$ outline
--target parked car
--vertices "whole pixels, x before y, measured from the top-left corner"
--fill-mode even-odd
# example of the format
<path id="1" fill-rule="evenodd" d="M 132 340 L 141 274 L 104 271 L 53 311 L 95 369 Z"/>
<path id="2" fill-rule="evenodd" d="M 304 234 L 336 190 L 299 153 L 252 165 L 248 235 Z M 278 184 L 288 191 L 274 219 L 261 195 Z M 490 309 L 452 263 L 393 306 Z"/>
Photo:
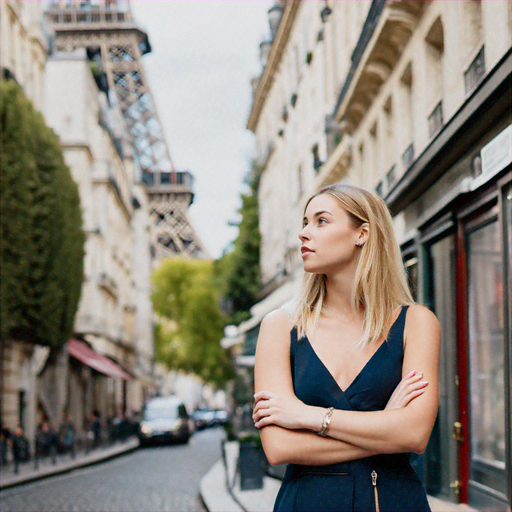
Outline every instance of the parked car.
<path id="1" fill-rule="evenodd" d="M 176 396 L 155 398 L 148 402 L 143 410 L 139 431 L 139 438 L 142 445 L 152 443 L 169 443 L 174 442 L 187 443 L 193 430 L 190 419 L 185 406 Z"/>
<path id="2" fill-rule="evenodd" d="M 215 423 L 215 414 L 213 410 L 207 409 L 199 409 L 193 412 L 193 417 L 195 424 L 196 430 L 201 430 L 213 426 Z"/>
<path id="3" fill-rule="evenodd" d="M 216 409 L 212 412 L 214 412 L 214 424 L 217 425 L 224 425 L 228 420 L 228 414 L 226 410 L 222 409 Z"/>

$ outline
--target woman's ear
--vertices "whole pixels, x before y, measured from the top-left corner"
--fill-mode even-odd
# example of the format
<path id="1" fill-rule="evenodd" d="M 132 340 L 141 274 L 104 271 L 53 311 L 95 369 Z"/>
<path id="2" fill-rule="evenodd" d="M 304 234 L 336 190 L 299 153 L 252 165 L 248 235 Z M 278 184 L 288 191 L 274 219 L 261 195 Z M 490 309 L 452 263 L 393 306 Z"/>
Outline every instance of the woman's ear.
<path id="1" fill-rule="evenodd" d="M 369 224 L 368 222 L 364 222 L 360 227 L 360 235 L 358 241 L 364 243 L 366 243 L 369 237 Z"/>

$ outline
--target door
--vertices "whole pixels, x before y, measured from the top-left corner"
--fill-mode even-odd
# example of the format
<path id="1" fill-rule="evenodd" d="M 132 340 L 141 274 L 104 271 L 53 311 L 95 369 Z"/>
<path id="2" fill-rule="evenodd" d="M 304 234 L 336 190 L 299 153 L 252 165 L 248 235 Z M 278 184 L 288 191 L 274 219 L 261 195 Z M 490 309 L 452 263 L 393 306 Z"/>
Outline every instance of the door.
<path id="1" fill-rule="evenodd" d="M 430 494 L 455 502 L 459 502 L 460 484 L 458 462 L 458 438 L 452 434 L 458 421 L 458 391 L 456 319 L 457 315 L 455 285 L 455 235 L 449 232 L 425 244 L 424 302 L 436 315 L 440 323 L 442 335 L 442 339 L 439 370 L 439 407 L 438 414 L 424 458 L 425 485 Z"/>
<path id="2" fill-rule="evenodd" d="M 506 369 L 505 293 L 505 275 L 502 231 L 499 222 L 499 209 L 497 204 L 463 225 L 467 269 L 466 294 L 467 307 L 466 326 L 468 367 L 467 378 L 467 403 L 468 453 L 465 458 L 468 462 L 467 486 L 469 504 L 477 508 L 498 507 L 507 502 L 507 475 L 506 404 L 507 394 L 505 373 Z"/>

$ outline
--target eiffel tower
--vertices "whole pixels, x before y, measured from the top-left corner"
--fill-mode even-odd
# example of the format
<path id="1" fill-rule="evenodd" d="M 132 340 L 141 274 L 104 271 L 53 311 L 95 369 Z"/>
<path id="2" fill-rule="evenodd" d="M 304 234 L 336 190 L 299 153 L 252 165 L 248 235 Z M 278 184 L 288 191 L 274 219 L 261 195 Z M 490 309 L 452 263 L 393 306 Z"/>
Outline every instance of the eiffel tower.
<path id="1" fill-rule="evenodd" d="M 82 47 L 86 49 L 97 79 L 105 81 L 109 89 L 115 92 L 128 129 L 136 158 L 141 170 L 141 178 L 147 190 L 151 215 L 154 221 L 158 243 L 156 258 L 161 259 L 166 257 L 183 256 L 194 258 L 207 258 L 207 253 L 195 231 L 188 215 L 188 209 L 194 198 L 192 173 L 175 171 L 141 60 L 143 55 L 152 51 L 147 34 L 137 26 L 132 17 L 129 0 L 56 0 L 49 3 L 45 16 L 55 33 L 54 51 L 70 52 Z"/>

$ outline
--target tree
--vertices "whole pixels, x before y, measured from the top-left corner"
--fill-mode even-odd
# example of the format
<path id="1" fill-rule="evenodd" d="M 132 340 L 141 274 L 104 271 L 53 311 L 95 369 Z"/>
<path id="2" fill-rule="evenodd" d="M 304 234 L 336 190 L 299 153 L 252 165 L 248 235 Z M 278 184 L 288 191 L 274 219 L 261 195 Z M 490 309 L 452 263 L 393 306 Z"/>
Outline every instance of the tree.
<path id="1" fill-rule="evenodd" d="M 250 317 L 249 308 L 257 301 L 257 296 L 261 289 L 260 264 L 260 251 L 261 237 L 259 229 L 258 192 L 260 178 L 262 170 L 261 166 L 254 161 L 250 170 L 245 179 L 245 183 L 248 188 L 248 192 L 241 195 L 242 205 L 238 211 L 241 216 L 238 235 L 234 242 L 232 250 L 224 254 L 216 263 L 216 273 L 226 310 L 230 317 L 231 323 L 237 324 Z"/>
<path id="2" fill-rule="evenodd" d="M 155 342 L 156 358 L 170 368 L 196 374 L 206 382 L 220 387 L 234 375 L 232 367 L 226 352 L 220 347 L 220 341 L 223 337 L 226 320 L 219 308 L 219 293 L 214 280 L 214 267 L 211 261 L 174 258 L 164 260 L 159 268 L 155 270 L 152 277 L 153 285 L 152 301 L 155 313 L 159 316 L 155 333 Z"/>
<path id="3" fill-rule="evenodd" d="M 21 340 L 59 348 L 72 334 L 74 318 L 77 309 L 83 277 L 83 264 L 85 236 L 83 232 L 78 190 L 64 161 L 58 138 L 45 123 L 41 114 L 36 112 L 15 81 L 2 81 L 0 101 L 1 147 L 1 206 L 2 212 L 0 224 L 1 250 L 1 339 Z"/>

